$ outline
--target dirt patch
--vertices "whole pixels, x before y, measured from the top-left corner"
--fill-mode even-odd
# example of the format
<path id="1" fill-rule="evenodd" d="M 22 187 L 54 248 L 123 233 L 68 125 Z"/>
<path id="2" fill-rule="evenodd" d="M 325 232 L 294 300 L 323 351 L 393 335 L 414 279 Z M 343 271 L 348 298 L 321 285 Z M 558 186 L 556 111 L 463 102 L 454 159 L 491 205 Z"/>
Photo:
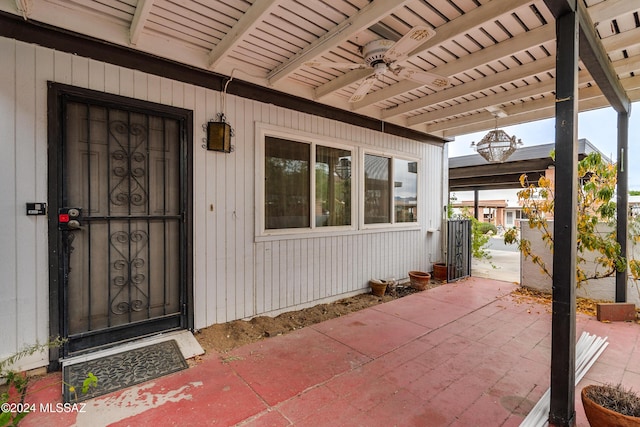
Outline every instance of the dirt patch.
<path id="1" fill-rule="evenodd" d="M 221 324 L 216 324 L 201 330 L 194 335 L 205 351 L 227 352 L 237 347 L 270 337 L 281 335 L 327 320 L 338 317 L 376 305 L 394 300 L 419 291 L 412 288 L 407 283 L 388 288 L 384 296 L 379 297 L 369 293 L 361 294 L 326 304 L 321 304 L 300 310 L 283 313 L 275 317 L 260 316 L 247 320 L 237 320 Z M 442 282 L 432 279 L 426 289 L 439 286 Z"/>
<path id="2" fill-rule="evenodd" d="M 361 294 L 326 304 L 321 304 L 301 310 L 286 312 L 275 317 L 260 316 L 247 320 L 238 320 L 225 323 L 212 325 L 197 332 L 195 336 L 205 351 L 224 353 L 243 345 L 271 337 L 285 334 L 317 323 L 361 310 L 379 304 L 391 301 L 418 292 L 407 284 L 398 284 L 394 288 L 389 288 L 382 298 L 369 293 Z M 551 295 L 519 286 L 512 294 L 517 303 L 535 303 L 535 310 L 551 310 Z M 595 305 L 597 301 L 582 298 L 578 298 L 577 305 L 577 311 L 588 315 L 595 316 Z M 431 279 L 427 290 L 440 285 L 444 282 Z"/>

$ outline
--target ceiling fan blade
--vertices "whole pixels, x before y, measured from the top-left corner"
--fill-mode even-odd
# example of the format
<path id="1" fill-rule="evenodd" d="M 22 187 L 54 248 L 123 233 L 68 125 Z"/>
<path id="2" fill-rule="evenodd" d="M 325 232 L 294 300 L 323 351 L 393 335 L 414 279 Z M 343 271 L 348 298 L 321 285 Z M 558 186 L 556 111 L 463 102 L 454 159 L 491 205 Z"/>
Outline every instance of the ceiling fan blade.
<path id="1" fill-rule="evenodd" d="M 407 58 L 409 54 L 422 44 L 431 38 L 436 34 L 434 30 L 425 26 L 415 26 L 391 47 L 384 55 L 384 59 L 387 63 L 401 61 Z"/>
<path id="2" fill-rule="evenodd" d="M 434 87 L 438 88 L 442 88 L 450 85 L 450 81 L 448 78 L 434 74 L 410 68 L 400 67 L 395 68 L 391 71 L 398 77 L 411 80 L 415 82 Z"/>
<path id="3" fill-rule="evenodd" d="M 354 92 L 348 101 L 352 103 L 362 100 L 370 90 L 374 84 L 377 79 L 375 75 L 371 75 L 363 80 L 358 87 Z"/>
<path id="4" fill-rule="evenodd" d="M 304 63 L 305 66 L 323 68 L 349 69 L 363 69 L 367 67 L 366 64 L 360 63 L 352 63 L 348 62 L 342 63 L 332 62 L 312 61 L 308 61 Z"/>

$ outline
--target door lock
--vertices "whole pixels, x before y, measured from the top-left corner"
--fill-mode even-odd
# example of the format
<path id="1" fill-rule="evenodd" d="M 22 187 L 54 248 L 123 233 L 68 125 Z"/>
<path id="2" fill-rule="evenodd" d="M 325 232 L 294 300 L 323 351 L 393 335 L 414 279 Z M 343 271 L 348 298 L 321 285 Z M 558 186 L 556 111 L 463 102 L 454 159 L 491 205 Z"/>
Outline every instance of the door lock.
<path id="1" fill-rule="evenodd" d="M 81 213 L 82 212 L 81 208 L 60 208 L 58 216 L 58 229 L 65 231 L 76 230 L 80 229 L 82 225 L 80 221 Z"/>

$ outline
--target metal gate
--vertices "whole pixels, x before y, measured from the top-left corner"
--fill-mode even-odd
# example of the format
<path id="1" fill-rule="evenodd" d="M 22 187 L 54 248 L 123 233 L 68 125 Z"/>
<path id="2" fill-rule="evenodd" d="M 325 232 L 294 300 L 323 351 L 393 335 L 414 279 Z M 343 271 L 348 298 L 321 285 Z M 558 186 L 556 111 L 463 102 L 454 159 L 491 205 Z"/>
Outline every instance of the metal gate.
<path id="1" fill-rule="evenodd" d="M 471 276 L 471 258 L 472 254 L 471 237 L 471 220 L 449 220 L 447 223 L 447 234 L 448 240 L 447 249 L 448 281 L 454 281 Z"/>

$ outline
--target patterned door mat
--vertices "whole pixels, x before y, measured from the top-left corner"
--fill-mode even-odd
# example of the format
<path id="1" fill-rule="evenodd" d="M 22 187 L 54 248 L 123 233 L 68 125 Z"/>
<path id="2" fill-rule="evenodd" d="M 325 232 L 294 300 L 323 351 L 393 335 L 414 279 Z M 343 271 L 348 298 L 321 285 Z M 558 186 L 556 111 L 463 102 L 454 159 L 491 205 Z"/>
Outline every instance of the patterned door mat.
<path id="1" fill-rule="evenodd" d="M 70 403 L 82 401 L 99 396 L 188 368 L 188 366 L 175 340 L 170 340 L 148 346 L 124 351 L 116 354 L 63 367 L 64 393 L 63 392 L 64 402 Z M 83 383 L 88 377 L 91 372 L 97 379 L 96 387 L 90 387 L 86 393 L 82 392 Z"/>

